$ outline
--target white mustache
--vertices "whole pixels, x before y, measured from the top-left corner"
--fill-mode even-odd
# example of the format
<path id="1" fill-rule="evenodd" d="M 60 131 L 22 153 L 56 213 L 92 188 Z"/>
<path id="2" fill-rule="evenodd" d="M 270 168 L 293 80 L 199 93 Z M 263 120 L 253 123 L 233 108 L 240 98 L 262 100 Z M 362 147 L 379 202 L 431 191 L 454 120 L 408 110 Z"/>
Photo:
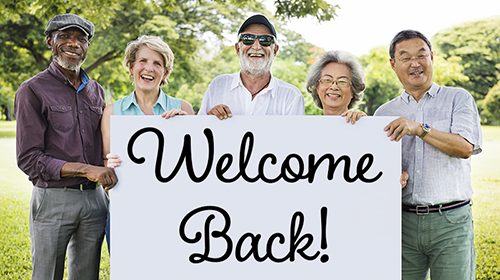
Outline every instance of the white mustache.
<path id="1" fill-rule="evenodd" d="M 261 54 L 265 56 L 266 55 L 265 51 L 261 49 L 259 50 L 254 50 L 250 49 L 247 51 L 247 55 L 254 54 Z"/>

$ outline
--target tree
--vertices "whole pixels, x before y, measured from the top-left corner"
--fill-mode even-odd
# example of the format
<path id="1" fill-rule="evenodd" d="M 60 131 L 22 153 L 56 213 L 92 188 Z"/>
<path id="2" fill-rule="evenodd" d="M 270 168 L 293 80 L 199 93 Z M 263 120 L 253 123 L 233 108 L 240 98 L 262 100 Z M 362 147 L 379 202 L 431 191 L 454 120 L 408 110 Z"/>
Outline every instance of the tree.
<path id="1" fill-rule="evenodd" d="M 460 84 L 463 84 L 470 80 L 469 78 L 463 74 L 464 67 L 460 64 L 461 58 L 455 56 L 451 56 L 446 59 L 437 52 L 434 53 L 433 74 L 433 81 L 438 84 L 444 86 L 456 87 L 460 87 Z"/>
<path id="2" fill-rule="evenodd" d="M 359 107 L 363 111 L 368 115 L 373 115 L 376 109 L 381 105 L 399 95 L 402 90 L 401 86 L 396 75 L 392 69 L 389 60 L 388 46 L 382 46 L 371 49 L 368 54 L 360 57 L 360 61 L 364 67 L 367 83 L 367 87 L 364 93 L 363 99 Z"/>
<path id="3" fill-rule="evenodd" d="M 483 99 L 491 88 L 499 81 L 500 73 L 500 28 L 500 15 L 476 21 L 466 22 L 438 32 L 432 39 L 435 48 L 440 51 L 447 60 L 454 56 L 462 58 L 459 62 L 464 68 L 463 74 L 470 79 L 467 81 L 460 81 L 456 84 L 466 89 L 478 100 Z"/>
<path id="4" fill-rule="evenodd" d="M 13 92 L 14 92 L 10 87 L 3 82 L 0 81 L 0 105 L 1 111 L 5 116 L 6 121 L 10 121 L 14 120 L 14 114 L 12 106 L 14 100 L 14 96 Z M 0 120 L 1 118 L 1 114 L 0 115 Z"/>
<path id="5" fill-rule="evenodd" d="M 47 21 L 55 15 L 63 13 L 74 13 L 96 23 L 96 32 L 91 44 L 87 61 L 83 67 L 92 78 L 97 80 L 105 88 L 107 93 L 116 97 L 121 97 L 131 92 L 133 88 L 126 69 L 120 64 L 127 43 L 141 35 L 154 35 L 163 37 L 175 54 L 174 70 L 169 79 L 168 91 L 174 95 L 180 92 L 201 89 L 199 85 L 207 83 L 200 57 L 207 52 L 206 48 L 220 48 L 224 39 L 223 32 L 228 31 L 235 33 L 242 21 L 248 16 L 247 12 L 261 12 L 270 16 L 263 4 L 254 0 L 241 0 L 193 1 L 181 0 L 171 1 L 83 0 L 66 1 L 60 0 L 1 0 L 5 7 L 0 13 L 0 78 L 7 86 L 0 93 L 18 88 L 20 83 L 46 68 L 50 62 L 51 56 L 45 45 L 44 31 Z M 329 4 L 322 0 L 306 0 L 292 10 L 288 9 L 289 1 L 275 1 L 277 8 L 277 16 L 282 19 L 312 15 L 321 20 L 333 19 L 337 7 Z M 214 37 L 219 43 L 215 46 L 207 45 L 207 37 Z"/>
<path id="6" fill-rule="evenodd" d="M 500 125 L 500 82 L 490 89 L 490 90 L 486 96 L 483 103 L 484 109 L 481 115 L 485 121 L 486 124 L 496 125 Z"/>

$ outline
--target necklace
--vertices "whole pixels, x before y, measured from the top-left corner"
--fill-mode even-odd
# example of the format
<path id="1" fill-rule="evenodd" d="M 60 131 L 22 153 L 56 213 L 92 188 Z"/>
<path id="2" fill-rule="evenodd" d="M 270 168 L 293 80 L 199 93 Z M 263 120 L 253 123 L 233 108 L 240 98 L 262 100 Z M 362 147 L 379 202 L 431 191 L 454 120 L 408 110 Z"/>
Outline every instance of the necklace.
<path id="1" fill-rule="evenodd" d="M 254 97 L 264 89 L 270 84 L 270 78 L 269 81 L 263 86 L 265 87 L 263 87 L 258 91 L 252 94 L 251 93 L 252 99 L 252 101 Z"/>

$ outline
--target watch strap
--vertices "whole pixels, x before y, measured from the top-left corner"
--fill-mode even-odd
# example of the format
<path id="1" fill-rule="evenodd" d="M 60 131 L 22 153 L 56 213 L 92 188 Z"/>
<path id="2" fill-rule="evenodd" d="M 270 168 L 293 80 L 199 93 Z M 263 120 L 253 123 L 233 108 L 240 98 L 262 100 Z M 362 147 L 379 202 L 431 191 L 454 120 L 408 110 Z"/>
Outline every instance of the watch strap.
<path id="1" fill-rule="evenodd" d="M 430 129 L 430 127 L 426 124 L 422 123 L 424 124 L 421 124 L 421 126 L 423 130 L 422 134 L 418 137 L 422 139 L 423 138 L 429 133 Z"/>

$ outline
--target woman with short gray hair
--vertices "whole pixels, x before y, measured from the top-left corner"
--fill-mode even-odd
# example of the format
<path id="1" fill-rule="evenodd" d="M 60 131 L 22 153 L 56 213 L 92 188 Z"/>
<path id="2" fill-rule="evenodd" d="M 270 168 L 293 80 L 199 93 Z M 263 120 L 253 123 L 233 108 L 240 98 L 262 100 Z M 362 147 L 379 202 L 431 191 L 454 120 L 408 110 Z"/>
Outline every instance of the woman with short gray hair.
<path id="1" fill-rule="evenodd" d="M 367 116 L 363 112 L 348 110 L 353 108 L 363 98 L 363 92 L 366 87 L 366 78 L 362 67 L 358 60 L 350 53 L 343 51 L 330 51 L 320 55 L 317 61 L 310 67 L 306 81 L 306 89 L 311 95 L 317 107 L 324 110 L 324 115 L 340 115 L 345 116 L 349 115 L 354 116 L 353 123 L 362 116 Z"/>

